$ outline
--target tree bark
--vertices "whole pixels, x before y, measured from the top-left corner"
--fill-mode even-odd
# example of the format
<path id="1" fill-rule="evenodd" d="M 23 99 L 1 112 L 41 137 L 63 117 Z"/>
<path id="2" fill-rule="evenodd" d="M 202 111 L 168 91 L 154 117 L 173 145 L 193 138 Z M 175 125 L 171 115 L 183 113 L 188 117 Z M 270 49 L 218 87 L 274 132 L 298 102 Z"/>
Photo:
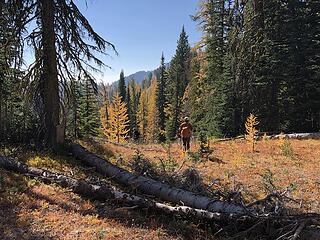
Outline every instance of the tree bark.
<path id="1" fill-rule="evenodd" d="M 2 81 L 4 80 L 0 79 L 0 141 L 4 139 L 3 129 L 2 124 L 3 126 L 2 113 L 2 104 L 3 100 L 2 93 Z M 2 78 L 3 77 L 1 73 L 0 74 L 0 78 Z M 1 72 L 1 68 L 0 70 Z"/>
<path id="2" fill-rule="evenodd" d="M 42 39 L 43 68 L 41 77 L 42 85 L 42 93 L 44 116 L 44 123 L 45 141 L 48 146 L 56 149 L 58 144 L 57 137 L 57 127 L 59 124 L 59 100 L 58 77 L 57 69 L 56 48 L 55 44 L 56 40 L 54 28 L 54 18 L 55 10 L 54 1 L 50 0 L 40 0 L 41 11 Z"/>
<path id="3" fill-rule="evenodd" d="M 3 132 L 2 121 L 3 123 L 2 116 L 2 110 L 3 96 L 2 91 L 3 86 L 4 76 L 3 71 L 2 73 L 3 69 L 2 62 L 0 62 L 0 141 L 3 139 Z M 5 3 L 4 0 L 0 0 L 0 24 L 2 24 L 3 20 L 3 7 Z M 0 44 L 0 54 L 2 54 L 2 50 L 1 48 L 3 47 L 1 42 Z"/>
<path id="4" fill-rule="evenodd" d="M 219 201 L 208 197 L 197 195 L 191 192 L 181 189 L 169 186 L 169 185 L 141 176 L 137 176 L 112 164 L 96 155 L 87 151 L 80 145 L 75 144 L 71 146 L 71 151 L 74 156 L 84 162 L 88 165 L 96 168 L 96 171 L 103 175 L 112 179 L 121 184 L 126 185 L 143 193 L 155 196 L 162 200 L 163 200 L 177 204 L 182 204 L 188 207 L 205 210 L 211 212 L 241 215 L 241 214 L 245 215 L 247 211 L 243 206 L 235 204 L 235 203 Z"/>

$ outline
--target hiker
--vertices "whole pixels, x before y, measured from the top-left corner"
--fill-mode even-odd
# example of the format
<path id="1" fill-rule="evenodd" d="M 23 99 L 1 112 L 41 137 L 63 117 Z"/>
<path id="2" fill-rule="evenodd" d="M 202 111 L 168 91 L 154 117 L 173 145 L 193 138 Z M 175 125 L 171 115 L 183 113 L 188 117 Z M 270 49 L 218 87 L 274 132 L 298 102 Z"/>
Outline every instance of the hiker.
<path id="1" fill-rule="evenodd" d="M 190 140 L 192 133 L 193 128 L 189 121 L 189 118 L 185 116 L 184 121 L 180 126 L 179 131 L 179 133 L 183 143 L 184 151 L 188 151 L 190 148 Z"/>

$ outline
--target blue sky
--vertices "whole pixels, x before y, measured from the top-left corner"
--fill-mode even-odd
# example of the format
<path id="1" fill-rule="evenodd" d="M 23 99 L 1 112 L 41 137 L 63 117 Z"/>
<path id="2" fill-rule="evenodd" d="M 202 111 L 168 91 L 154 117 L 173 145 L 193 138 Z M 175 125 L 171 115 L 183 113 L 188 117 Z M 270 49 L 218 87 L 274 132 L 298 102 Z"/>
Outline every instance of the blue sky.
<path id="1" fill-rule="evenodd" d="M 169 61 L 175 52 L 177 40 L 181 31 L 182 25 L 184 25 L 191 45 L 197 42 L 200 38 L 201 34 L 197 29 L 197 25 L 191 20 L 190 15 L 195 14 L 199 0 L 87 0 L 87 7 L 84 0 L 75 0 L 78 6 L 96 31 L 103 37 L 114 44 L 119 52 L 119 56 L 112 54 L 112 58 L 108 57 L 102 58 L 106 64 L 112 67 L 112 69 L 103 69 L 104 74 L 96 76 L 98 80 L 102 80 L 109 83 L 118 80 L 121 69 L 123 69 L 126 76 L 141 70 L 153 70 L 159 66 L 161 54 L 163 50 L 167 62 Z"/>

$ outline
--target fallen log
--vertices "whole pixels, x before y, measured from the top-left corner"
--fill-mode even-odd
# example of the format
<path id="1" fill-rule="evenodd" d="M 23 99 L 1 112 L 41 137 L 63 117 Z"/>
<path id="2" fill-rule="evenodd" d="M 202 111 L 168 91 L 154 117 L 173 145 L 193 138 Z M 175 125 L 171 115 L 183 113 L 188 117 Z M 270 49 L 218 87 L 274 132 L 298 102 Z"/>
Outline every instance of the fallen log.
<path id="1" fill-rule="evenodd" d="M 247 209 L 243 206 L 230 202 L 225 202 L 196 194 L 182 189 L 176 188 L 164 183 L 142 176 L 138 176 L 131 173 L 112 164 L 106 160 L 94 154 L 89 152 L 83 147 L 77 144 L 71 145 L 71 151 L 74 156 L 90 166 L 95 168 L 97 172 L 121 184 L 128 186 L 143 193 L 154 196 L 162 200 L 185 206 L 192 208 L 205 210 L 211 212 L 240 215 L 244 215 L 248 214 Z"/>
<path id="2" fill-rule="evenodd" d="M 232 141 L 234 140 L 245 139 L 245 136 L 243 135 L 239 135 L 239 136 L 227 138 L 223 138 L 213 139 L 213 142 L 217 143 L 218 142 Z"/>
<path id="3" fill-rule="evenodd" d="M 42 169 L 27 166 L 27 165 L 10 158 L 0 156 L 0 167 L 6 170 L 32 177 L 36 177 L 47 183 L 55 183 L 62 187 L 71 189 L 74 193 L 93 199 L 101 200 L 103 201 L 113 199 L 139 207 L 148 208 L 159 210 L 172 214 L 178 214 L 187 217 L 195 217 L 199 219 L 213 220 L 221 222 L 224 221 L 229 221 L 238 217 L 235 215 L 225 215 L 227 214 L 209 212 L 201 209 L 196 209 L 184 206 L 172 206 L 151 200 L 146 198 L 123 192 L 115 187 L 104 184 L 91 184 L 84 180 L 79 180 L 57 173 Z"/>
<path id="4" fill-rule="evenodd" d="M 302 140 L 311 139 L 320 139 L 320 132 L 317 132 L 313 133 L 298 133 L 286 134 L 282 134 L 272 135 L 268 137 L 271 139 L 281 139 L 279 138 L 294 139 Z"/>
<path id="5" fill-rule="evenodd" d="M 278 139 L 282 138 L 289 139 L 305 140 L 312 139 L 320 139 L 320 132 L 310 133 L 300 133 L 282 134 L 271 134 L 264 136 L 264 135 L 263 131 L 262 133 L 258 133 L 258 134 L 255 138 L 256 140 L 269 139 Z M 228 138 L 214 139 L 213 142 L 221 142 L 237 140 L 241 139 L 245 139 L 245 135 L 241 135 L 236 137 L 230 138 Z"/>

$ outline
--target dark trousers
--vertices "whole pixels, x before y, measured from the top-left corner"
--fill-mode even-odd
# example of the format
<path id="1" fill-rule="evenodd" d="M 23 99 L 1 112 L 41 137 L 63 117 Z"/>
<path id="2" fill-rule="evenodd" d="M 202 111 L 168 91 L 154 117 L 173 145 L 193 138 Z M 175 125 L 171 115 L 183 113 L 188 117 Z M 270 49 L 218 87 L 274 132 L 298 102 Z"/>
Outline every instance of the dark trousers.
<path id="1" fill-rule="evenodd" d="M 186 151 L 190 149 L 190 137 L 182 137 L 183 147 L 184 147 L 184 151 Z"/>

